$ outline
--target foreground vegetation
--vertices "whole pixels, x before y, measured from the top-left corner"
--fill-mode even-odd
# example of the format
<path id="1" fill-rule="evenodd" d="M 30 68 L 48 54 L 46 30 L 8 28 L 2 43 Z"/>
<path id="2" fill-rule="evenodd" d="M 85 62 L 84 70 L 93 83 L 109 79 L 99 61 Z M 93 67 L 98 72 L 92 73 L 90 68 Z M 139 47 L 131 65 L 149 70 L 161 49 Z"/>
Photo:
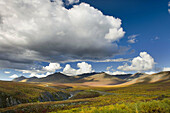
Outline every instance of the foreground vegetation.
<path id="1" fill-rule="evenodd" d="M 100 107 L 81 108 L 74 108 L 70 110 L 59 111 L 56 113 L 81 113 L 79 112 L 84 113 L 170 113 L 170 100 L 166 99 L 162 100 L 156 100 L 158 101 L 154 100 L 149 102 L 145 102 L 129 103 L 125 103 L 112 105 Z M 53 113 L 55 113 L 54 111 Z"/>
<path id="2" fill-rule="evenodd" d="M 43 113 L 50 112 L 69 113 L 73 112 L 88 113 L 103 113 L 116 113 L 115 111 L 117 110 L 117 113 L 129 113 L 128 111 L 130 111 L 136 113 L 168 113 L 170 106 L 170 102 L 169 98 L 163 98 L 159 100 L 158 99 L 150 98 L 152 100 L 147 99 L 143 99 L 140 97 L 136 98 L 138 97 L 133 98 L 133 97 L 109 96 L 108 97 L 104 96 L 106 97 L 100 97 L 84 99 L 80 99 L 63 101 L 37 103 L 21 104 L 16 106 L 0 109 L 0 112 L 9 112 L 24 113 L 22 112 L 29 113 Z M 146 112 L 148 111 L 156 111 L 154 112 Z M 134 99 L 133 101 L 130 99 Z"/>
<path id="3" fill-rule="evenodd" d="M 19 104 L 33 102 L 54 101 L 67 99 L 70 95 L 66 92 L 53 88 L 45 87 L 41 87 L 35 84 L 22 83 L 14 82 L 8 82 L 0 81 L 0 108 L 8 107 L 11 106 Z"/>
<path id="4" fill-rule="evenodd" d="M 33 87 L 40 92 L 45 90 L 51 92 L 56 92 L 61 91 L 68 92 L 73 95 L 72 97 L 67 100 L 63 101 L 45 102 L 39 102 L 20 104 L 16 106 L 9 107 L 3 108 L 0 109 L 0 112 L 9 112 L 24 113 L 22 112 L 31 113 L 44 113 L 49 112 L 54 113 L 52 112 L 63 113 L 79 112 L 82 113 L 169 113 L 170 111 L 170 80 L 166 80 L 168 81 L 164 81 L 155 83 L 145 83 L 135 84 L 130 86 L 124 87 L 99 87 L 79 86 L 59 85 L 53 84 L 49 86 L 50 88 L 36 86 L 35 84 L 27 84 L 24 89 L 24 87 L 16 86 L 15 87 L 13 91 L 18 91 L 17 88 L 21 88 L 24 92 L 30 94 L 31 94 L 29 90 L 28 89 Z M 10 89 L 6 88 L 7 93 L 9 89 L 9 93 L 13 94 L 12 90 L 13 88 Z M 38 96 L 37 90 L 35 93 Z M 3 89 L 1 85 L 1 89 L 0 92 Z M 24 91 L 27 89 L 28 93 Z M 18 83 L 22 85 L 24 84 L 20 83 Z M 31 85 L 29 86 L 27 88 L 27 85 Z M 26 98 L 29 96 L 25 97 Z"/>

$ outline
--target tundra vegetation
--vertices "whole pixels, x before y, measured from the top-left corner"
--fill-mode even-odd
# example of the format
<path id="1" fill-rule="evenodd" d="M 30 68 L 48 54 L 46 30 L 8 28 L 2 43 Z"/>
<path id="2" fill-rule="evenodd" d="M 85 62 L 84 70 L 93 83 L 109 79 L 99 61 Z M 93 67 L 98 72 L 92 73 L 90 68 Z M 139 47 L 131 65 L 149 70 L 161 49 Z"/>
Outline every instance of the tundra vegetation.
<path id="1" fill-rule="evenodd" d="M 42 83 L 41 86 L 38 84 L 25 83 L 7 82 L 1 82 L 0 86 L 1 98 L 3 94 L 7 94 L 16 99 L 17 100 L 23 100 L 20 104 L 13 106 L 7 107 L 1 105 L 0 112 L 11 112 L 24 113 L 22 112 L 31 113 L 47 113 L 45 112 L 54 113 L 110 113 L 170 113 L 170 80 L 165 80 L 167 81 L 163 81 L 152 83 L 139 83 L 123 87 L 103 86 L 98 87 L 94 86 L 89 86 L 71 85 L 67 84 L 63 85 L 51 84 L 50 83 L 48 87 Z M 58 92 L 60 92 L 58 96 L 63 98 L 59 101 L 54 101 L 48 100 L 48 102 L 41 102 L 37 99 L 45 92 L 49 92 L 51 94 Z M 56 100 L 60 100 L 57 97 Z M 63 94 L 65 96 L 65 100 L 64 98 Z M 29 100 L 25 102 L 24 100 Z M 2 99 L 1 102 L 2 104 Z"/>

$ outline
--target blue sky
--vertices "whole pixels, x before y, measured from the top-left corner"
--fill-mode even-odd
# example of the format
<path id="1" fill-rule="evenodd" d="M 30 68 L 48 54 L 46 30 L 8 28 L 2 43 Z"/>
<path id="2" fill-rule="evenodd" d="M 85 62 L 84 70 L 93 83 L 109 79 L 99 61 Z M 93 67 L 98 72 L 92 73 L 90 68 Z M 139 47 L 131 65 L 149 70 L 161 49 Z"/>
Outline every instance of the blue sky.
<path id="1" fill-rule="evenodd" d="M 155 60 L 158 64 L 156 65 L 159 67 L 166 67 L 170 66 L 170 61 L 169 63 L 170 55 L 170 44 L 169 46 L 170 40 L 170 15 L 167 9 L 168 9 L 168 0 L 105 0 L 107 1 L 99 0 L 94 0 L 96 1 L 90 0 L 83 0 L 81 1 L 86 2 L 98 9 L 102 11 L 104 14 L 109 15 L 120 18 L 121 19 L 123 24 L 122 25 L 126 32 L 125 37 L 119 42 L 122 44 L 126 45 L 130 45 L 132 49 L 136 50 L 133 54 L 129 55 L 124 55 L 120 56 L 125 58 L 137 56 L 141 51 L 146 51 L 153 56 Z M 138 41 L 137 43 L 133 44 L 128 44 L 127 41 L 128 36 L 133 35 L 133 34 L 137 34 L 140 35 L 136 37 Z M 157 36 L 159 39 L 154 40 Z"/>
<path id="2" fill-rule="evenodd" d="M 2 31 L 0 35 L 0 39 L 2 39 L 0 49 L 1 54 L 0 57 L 0 80 L 10 80 L 13 78 L 23 75 L 27 77 L 37 76 L 38 77 L 42 77 L 52 73 L 60 71 L 71 76 L 72 75 L 95 71 L 99 72 L 104 71 L 110 74 L 122 73 L 149 72 L 156 72 L 164 70 L 170 70 L 170 12 L 168 12 L 169 6 L 168 7 L 169 0 L 79 0 L 68 0 L 65 6 L 61 5 L 63 1 L 50 3 L 44 3 L 48 1 L 46 0 L 34 6 L 35 3 L 24 3 L 29 4 L 27 8 L 23 4 L 19 4 L 10 3 L 4 0 L 0 5 L 3 6 L 0 12 L 0 26 Z M 27 13 L 30 13 L 29 7 L 33 7 L 32 10 L 39 8 L 42 14 L 39 13 L 27 15 Z M 110 33 L 109 37 L 101 37 L 106 35 L 106 31 L 113 28 L 116 28 L 116 33 Z M 108 21 L 106 15 L 114 18 L 118 18 L 122 21 L 112 19 L 116 22 L 112 25 L 111 21 Z M 121 59 L 126 59 L 118 62 L 109 61 L 111 62 L 102 61 L 108 59 Z M 23 13 L 19 8 L 13 7 L 18 4 L 25 8 Z M 11 12 L 4 9 L 7 7 L 2 4 L 5 4 L 15 11 Z M 60 13 L 56 7 L 67 7 L 62 11 Z M 100 26 L 98 23 L 98 18 L 105 23 Z M 11 15 L 14 19 L 10 21 L 6 15 Z M 46 16 L 45 21 L 37 19 Z M 120 35 L 117 34 L 120 28 L 124 31 L 120 31 Z M 92 29 L 89 34 L 87 33 L 90 27 Z M 19 18 L 12 16 L 13 14 L 16 14 Z M 15 45 L 15 47 L 8 46 L 11 44 Z M 16 25 L 20 25 L 20 27 L 12 27 Z M 66 17 L 70 17 L 71 19 L 66 20 Z M 9 22 L 12 26 L 5 24 Z M 43 5 L 43 9 L 39 7 Z M 20 21 L 24 21 L 21 25 Z M 114 26 L 120 25 L 120 27 L 116 27 Z M 6 29 L 10 31 L 6 33 Z M 98 36 L 98 31 L 101 31 Z M 85 16 L 82 18 L 78 16 Z M 142 66 L 135 66 L 140 64 Z M 35 34 L 35 38 L 32 34 Z M 44 25 L 40 24 L 47 23 Z M 114 46 L 113 49 L 110 47 Z M 100 10 L 102 14 L 99 13 Z M 70 60 L 75 60 L 71 62 Z"/>
<path id="3" fill-rule="evenodd" d="M 84 2 L 86 2 L 98 9 L 102 11 L 104 14 L 109 15 L 120 18 L 121 19 L 123 24 L 122 25 L 126 32 L 125 36 L 126 37 L 121 40 L 121 44 L 127 45 L 127 37 L 134 34 L 140 34 L 137 38 L 138 42 L 130 45 L 135 51 L 136 55 L 141 51 L 146 51 L 153 55 L 157 60 L 160 64 L 162 63 L 168 66 L 169 62 L 167 62 L 167 59 L 170 58 L 170 52 L 168 48 L 170 48 L 169 44 L 170 40 L 170 15 L 167 9 L 168 9 L 168 0 L 116 0 L 105 0 L 107 1 L 97 0 L 94 1 L 90 0 L 84 0 Z M 160 38 L 158 40 L 154 40 L 156 36 Z"/>

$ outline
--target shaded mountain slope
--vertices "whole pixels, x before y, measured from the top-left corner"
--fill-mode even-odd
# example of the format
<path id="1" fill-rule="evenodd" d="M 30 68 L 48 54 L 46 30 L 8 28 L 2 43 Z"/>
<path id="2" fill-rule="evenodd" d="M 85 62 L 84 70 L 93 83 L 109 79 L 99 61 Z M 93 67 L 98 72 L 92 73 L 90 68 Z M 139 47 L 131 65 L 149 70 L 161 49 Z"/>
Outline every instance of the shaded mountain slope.
<path id="1" fill-rule="evenodd" d="M 31 79 L 33 80 L 29 79 L 26 81 L 31 82 L 48 82 L 51 83 L 49 82 L 63 83 L 69 83 L 74 81 L 77 80 L 75 77 L 71 77 L 63 74 L 61 73 L 56 73 L 52 74 L 47 76 L 48 77 L 41 78 Z"/>
<path id="2" fill-rule="evenodd" d="M 168 80 L 170 77 L 170 73 L 168 70 L 167 72 L 163 72 L 157 73 L 151 75 L 143 73 L 136 73 L 132 75 L 133 74 L 117 75 L 110 75 L 103 72 L 101 73 L 89 73 L 76 76 L 68 76 L 61 73 L 55 73 L 43 78 L 38 78 L 34 77 L 30 78 L 21 77 L 14 79 L 14 81 L 21 82 L 38 82 L 55 83 L 78 83 L 84 85 L 115 85 L 119 84 L 122 85 L 130 85 L 132 84 L 144 82 L 144 83 L 148 82 L 146 83 L 160 82 L 158 81 Z"/>
<path id="3" fill-rule="evenodd" d="M 125 78 L 125 80 L 130 81 L 132 80 L 143 76 L 147 74 L 144 73 L 136 73 L 129 76 L 130 77 Z"/>
<path id="4" fill-rule="evenodd" d="M 153 74 L 149 75 L 151 74 L 143 74 L 138 77 L 134 79 L 132 79 L 132 80 L 122 84 L 120 85 L 129 85 L 139 83 L 153 83 L 157 82 L 166 81 L 170 80 L 170 71 L 164 71 L 166 72 L 161 72 Z"/>
<path id="5" fill-rule="evenodd" d="M 23 81 L 21 80 L 28 79 L 26 77 L 23 76 L 13 79 L 13 81 L 18 82 Z"/>
<path id="6" fill-rule="evenodd" d="M 91 76 L 96 74 L 100 74 L 96 72 L 92 72 L 94 73 L 86 73 L 79 75 L 76 76 L 80 79 Z"/>
<path id="7" fill-rule="evenodd" d="M 99 84 L 103 85 L 102 84 L 108 85 L 115 84 L 119 84 L 127 81 L 124 81 L 126 80 L 121 79 L 121 75 L 119 79 L 117 75 L 117 77 L 112 75 L 107 74 L 103 72 L 101 73 L 97 73 L 93 72 L 95 73 L 88 73 L 76 76 L 68 76 L 61 73 L 56 73 L 46 76 L 48 77 L 40 78 L 35 77 L 22 79 L 19 81 L 18 79 L 18 82 L 39 82 L 56 83 L 85 83 L 89 84 L 88 83 L 96 84 L 100 85 Z M 127 76 L 128 77 L 131 75 Z M 127 75 L 123 75 L 125 76 Z M 125 78 L 127 77 L 123 77 Z"/>
<path id="8" fill-rule="evenodd" d="M 133 74 L 122 74 L 118 75 L 112 75 L 120 79 L 124 79 L 125 80 L 131 76 Z"/>
<path id="9" fill-rule="evenodd" d="M 82 79 L 89 81 L 89 82 L 84 83 L 87 85 L 112 85 L 119 84 L 127 81 L 124 80 L 119 78 L 118 78 L 112 75 L 107 74 L 103 72 L 104 73 L 99 73 L 91 76 L 85 77 Z"/>
<path id="10" fill-rule="evenodd" d="M 144 81 L 147 82 L 151 83 L 163 81 L 168 80 L 170 79 L 170 71 L 163 71 L 165 72 L 161 72 L 149 75 L 145 77 L 144 76 Z"/>

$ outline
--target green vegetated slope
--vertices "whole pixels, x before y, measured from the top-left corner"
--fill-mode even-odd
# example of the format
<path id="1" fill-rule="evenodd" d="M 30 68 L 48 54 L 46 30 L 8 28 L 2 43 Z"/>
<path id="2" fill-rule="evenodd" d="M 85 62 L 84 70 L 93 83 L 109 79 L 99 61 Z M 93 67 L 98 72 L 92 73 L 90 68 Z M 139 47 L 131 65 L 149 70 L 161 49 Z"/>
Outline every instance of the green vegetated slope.
<path id="1" fill-rule="evenodd" d="M 11 106 L 24 103 L 35 102 L 53 101 L 62 100 L 67 99 L 70 95 L 67 93 L 63 91 L 52 88 L 45 87 L 41 87 L 35 84 L 22 83 L 14 82 L 10 82 L 0 81 L 0 108 L 8 107 Z"/>
<path id="2" fill-rule="evenodd" d="M 88 113 L 130 113 L 128 112 L 135 113 L 169 113 L 170 103 L 170 80 L 165 80 L 167 81 L 163 81 L 154 83 L 140 83 L 132 85 L 125 87 L 101 87 L 79 86 L 72 86 L 72 88 L 66 89 L 68 92 L 73 93 L 74 91 L 74 95 L 69 99 L 64 101 L 48 102 L 44 102 L 28 104 L 21 104 L 16 106 L 4 108 L 0 109 L 1 112 L 10 112 L 8 111 L 15 112 L 32 112 L 36 113 L 49 112 L 69 113 L 73 112 Z"/>
<path id="3" fill-rule="evenodd" d="M 98 97 L 102 95 L 100 92 L 89 90 L 85 90 L 87 91 L 81 91 L 77 93 L 72 97 L 69 99 L 78 99 L 91 98 Z"/>
<path id="4" fill-rule="evenodd" d="M 61 110 L 57 112 L 57 113 L 170 113 L 170 100 L 166 99 L 162 99 L 164 100 L 154 100 L 147 102 L 128 103 L 124 103 L 111 105 L 99 107 L 80 108 L 75 108 L 68 110 Z M 50 112 L 52 113 L 56 113 L 56 112 Z"/>

